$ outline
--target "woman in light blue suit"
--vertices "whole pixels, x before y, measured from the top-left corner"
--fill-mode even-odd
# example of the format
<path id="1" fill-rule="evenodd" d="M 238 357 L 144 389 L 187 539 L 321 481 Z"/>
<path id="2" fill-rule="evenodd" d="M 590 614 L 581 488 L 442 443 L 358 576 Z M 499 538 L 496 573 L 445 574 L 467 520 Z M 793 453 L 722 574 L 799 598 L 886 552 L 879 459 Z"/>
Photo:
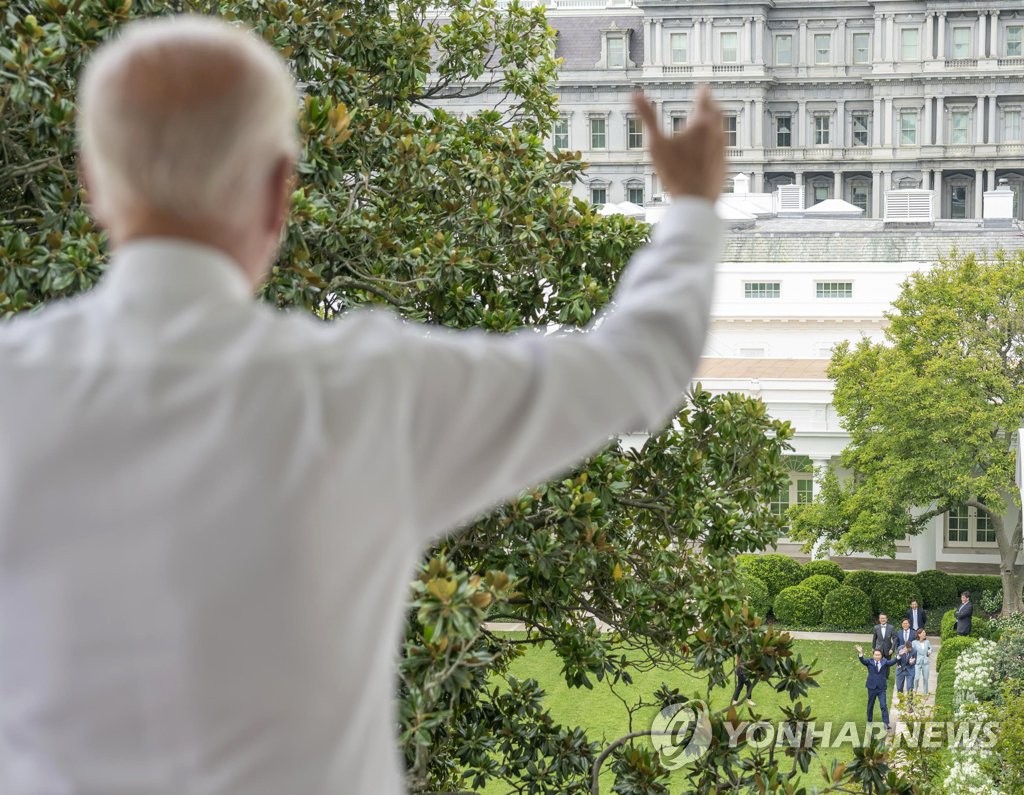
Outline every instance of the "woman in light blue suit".
<path id="1" fill-rule="evenodd" d="M 914 688 L 916 692 L 921 684 L 920 691 L 927 695 L 930 663 L 930 656 L 932 652 L 932 647 L 930 642 L 927 638 L 925 630 L 922 628 L 917 631 L 917 639 L 912 642 L 913 651 L 916 657 Z"/>

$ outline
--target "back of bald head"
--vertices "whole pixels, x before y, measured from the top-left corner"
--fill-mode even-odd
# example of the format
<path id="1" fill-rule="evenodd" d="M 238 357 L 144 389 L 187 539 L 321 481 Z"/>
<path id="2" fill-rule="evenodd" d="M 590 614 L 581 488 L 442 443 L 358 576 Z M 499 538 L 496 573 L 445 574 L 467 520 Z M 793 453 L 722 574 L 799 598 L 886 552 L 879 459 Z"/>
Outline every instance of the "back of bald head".
<path id="1" fill-rule="evenodd" d="M 100 218 L 116 218 L 140 205 L 189 221 L 244 223 L 248 204 L 284 158 L 295 159 L 298 149 L 296 127 L 297 91 L 285 62 L 267 45 L 247 30 L 210 17 L 180 16 L 133 22 L 119 37 L 100 48 L 87 65 L 80 82 L 79 113 L 80 148 L 88 171 L 93 204 Z"/>

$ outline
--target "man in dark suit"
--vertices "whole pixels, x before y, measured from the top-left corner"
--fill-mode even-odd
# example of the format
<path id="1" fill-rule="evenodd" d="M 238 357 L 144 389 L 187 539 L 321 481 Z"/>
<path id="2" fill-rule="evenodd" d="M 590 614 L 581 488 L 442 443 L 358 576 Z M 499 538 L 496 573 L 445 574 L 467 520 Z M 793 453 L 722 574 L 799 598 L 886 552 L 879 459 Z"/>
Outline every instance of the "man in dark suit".
<path id="1" fill-rule="evenodd" d="M 873 722 L 873 714 L 875 701 L 879 701 L 884 728 L 890 730 L 889 715 L 886 700 L 889 668 L 897 663 L 896 659 L 889 660 L 883 658 L 881 650 L 877 648 L 872 651 L 872 659 L 868 660 L 863 655 L 862 648 L 859 644 L 856 648 L 859 660 L 867 669 L 866 689 L 868 694 L 867 711 L 867 719 L 869 723 Z"/>
<path id="2" fill-rule="evenodd" d="M 927 616 L 926 611 L 918 606 L 918 601 L 915 599 L 910 601 L 910 607 L 906 612 L 904 617 L 910 622 L 910 627 L 913 632 L 913 637 L 916 638 L 917 629 L 926 628 Z"/>
<path id="3" fill-rule="evenodd" d="M 880 613 L 878 619 L 879 623 L 873 628 L 872 635 L 872 649 L 881 651 L 883 658 L 889 658 L 890 657 L 896 641 L 894 628 L 887 621 L 887 615 L 884 613 Z"/>
<path id="4" fill-rule="evenodd" d="M 901 623 L 901 628 L 896 635 L 895 648 L 902 648 L 916 639 L 916 633 L 911 628 L 909 619 L 904 618 Z"/>
<path id="5" fill-rule="evenodd" d="M 961 594 L 961 603 L 956 610 L 955 615 L 955 630 L 958 635 L 965 636 L 970 634 L 972 627 L 973 604 L 970 601 L 970 593 L 966 591 Z"/>

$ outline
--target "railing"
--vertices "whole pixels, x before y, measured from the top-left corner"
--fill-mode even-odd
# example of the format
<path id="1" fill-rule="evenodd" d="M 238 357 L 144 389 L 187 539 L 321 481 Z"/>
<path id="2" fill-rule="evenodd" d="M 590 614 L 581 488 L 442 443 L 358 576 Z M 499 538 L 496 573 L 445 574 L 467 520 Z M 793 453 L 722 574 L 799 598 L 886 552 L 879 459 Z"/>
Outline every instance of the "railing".
<path id="1" fill-rule="evenodd" d="M 742 73 L 745 67 L 741 64 L 716 64 L 712 66 L 712 73 Z"/>
<path id="2" fill-rule="evenodd" d="M 946 61 L 946 68 L 961 69 L 976 68 L 978 64 L 978 59 L 962 58 L 960 59 L 951 59 Z"/>
<path id="3" fill-rule="evenodd" d="M 734 148 L 730 147 L 725 150 L 727 157 L 742 157 L 744 154 L 744 150 L 741 148 Z"/>
<path id="4" fill-rule="evenodd" d="M 663 67 L 663 74 L 692 74 L 694 70 L 693 65 L 667 65 Z"/>
<path id="5" fill-rule="evenodd" d="M 998 66 L 1003 67 L 1020 67 L 1024 68 L 1024 57 L 1018 56 L 1014 57 L 998 58 Z"/>

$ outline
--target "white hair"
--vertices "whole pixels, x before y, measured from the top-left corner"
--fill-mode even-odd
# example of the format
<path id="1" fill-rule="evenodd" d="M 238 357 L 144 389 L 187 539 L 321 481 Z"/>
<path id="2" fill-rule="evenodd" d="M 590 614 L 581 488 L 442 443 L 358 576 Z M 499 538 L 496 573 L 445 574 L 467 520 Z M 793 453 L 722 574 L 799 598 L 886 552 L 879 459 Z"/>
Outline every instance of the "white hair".
<path id="1" fill-rule="evenodd" d="M 129 24 L 119 37 L 100 48 L 87 65 L 80 82 L 79 111 L 79 143 L 86 162 L 98 213 L 117 217 L 138 202 L 188 220 L 202 219 L 240 223 L 280 158 L 298 156 L 296 121 L 298 101 L 295 83 L 284 61 L 264 42 L 245 29 L 211 17 L 181 16 L 140 21 Z"/>

